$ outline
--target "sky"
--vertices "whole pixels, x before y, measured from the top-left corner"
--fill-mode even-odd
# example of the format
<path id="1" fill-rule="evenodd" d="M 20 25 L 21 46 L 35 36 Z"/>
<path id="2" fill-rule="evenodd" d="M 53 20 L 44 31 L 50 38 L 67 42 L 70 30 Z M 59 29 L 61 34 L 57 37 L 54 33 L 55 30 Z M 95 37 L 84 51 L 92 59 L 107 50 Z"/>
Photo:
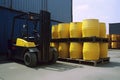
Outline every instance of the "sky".
<path id="1" fill-rule="evenodd" d="M 106 23 L 107 31 L 107 35 L 109 32 L 109 23 L 120 23 L 120 0 L 73 0 L 73 22 L 80 22 L 84 19 L 89 19 L 93 18 L 95 19 L 99 19 L 99 22 L 104 22 Z"/>

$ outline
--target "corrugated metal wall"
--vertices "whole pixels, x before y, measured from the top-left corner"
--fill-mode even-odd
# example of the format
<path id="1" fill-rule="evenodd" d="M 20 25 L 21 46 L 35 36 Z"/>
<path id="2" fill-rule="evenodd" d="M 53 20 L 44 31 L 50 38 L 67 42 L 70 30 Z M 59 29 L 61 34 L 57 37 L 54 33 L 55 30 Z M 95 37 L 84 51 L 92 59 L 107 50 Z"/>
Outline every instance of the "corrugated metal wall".
<path id="1" fill-rule="evenodd" d="M 13 9 L 19 10 L 27 12 L 32 12 L 39 13 L 39 12 L 41 9 L 41 0 L 13 0 L 12 5 Z"/>
<path id="2" fill-rule="evenodd" d="M 50 10 L 52 17 L 52 19 L 58 20 L 64 22 L 70 22 L 72 19 L 72 0 L 46 0 L 47 2 L 47 8 L 49 12 Z M 29 12 L 39 13 L 42 8 L 42 0 L 5 0 L 1 0 L 0 3 L 1 6 L 10 7 L 8 8 L 12 7 L 14 9 L 22 11 Z M 10 2 L 12 1 L 12 3 Z"/>
<path id="3" fill-rule="evenodd" d="M 6 19 L 4 18 L 2 18 L 2 16 L 6 16 L 5 12 L 0 9 L 0 52 L 3 53 L 5 49 L 5 45 L 7 45 L 5 43 L 7 39 L 6 38 L 5 36 L 7 36 L 6 33 L 6 23 L 5 25 Z M 5 32 L 5 33 L 4 34 L 4 32 Z"/>
<path id="4" fill-rule="evenodd" d="M 59 20 L 65 22 L 71 22 L 72 20 L 72 0 L 48 0 L 48 9 L 52 14 L 51 15 L 53 19 Z"/>
<path id="5" fill-rule="evenodd" d="M 120 34 L 120 23 L 112 23 L 110 24 L 109 25 L 109 34 Z"/>
<path id="6" fill-rule="evenodd" d="M 19 14 L 19 13 L 11 11 L 7 9 L 1 8 L 0 6 L 0 53 L 6 53 L 7 51 L 7 42 L 10 37 L 11 29 L 13 17 L 18 14 Z"/>
<path id="7" fill-rule="evenodd" d="M 12 4 L 11 6 L 11 0 L 0 0 L 0 6 L 5 6 L 3 7 L 11 8 Z"/>

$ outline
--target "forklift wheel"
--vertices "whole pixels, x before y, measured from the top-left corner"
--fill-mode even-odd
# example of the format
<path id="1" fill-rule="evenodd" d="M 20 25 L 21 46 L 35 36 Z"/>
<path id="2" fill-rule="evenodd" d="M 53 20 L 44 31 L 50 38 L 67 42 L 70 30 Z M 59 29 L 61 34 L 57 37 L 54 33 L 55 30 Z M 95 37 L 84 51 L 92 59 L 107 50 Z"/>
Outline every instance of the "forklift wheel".
<path id="1" fill-rule="evenodd" d="M 51 48 L 52 50 L 52 58 L 50 62 L 50 64 L 52 64 L 56 63 L 56 62 L 58 58 L 58 53 L 56 49 L 57 48 Z"/>
<path id="2" fill-rule="evenodd" d="M 36 66 L 37 60 L 36 54 L 34 53 L 26 52 L 24 56 L 24 61 L 25 65 L 30 66 L 28 67 L 32 67 Z"/>

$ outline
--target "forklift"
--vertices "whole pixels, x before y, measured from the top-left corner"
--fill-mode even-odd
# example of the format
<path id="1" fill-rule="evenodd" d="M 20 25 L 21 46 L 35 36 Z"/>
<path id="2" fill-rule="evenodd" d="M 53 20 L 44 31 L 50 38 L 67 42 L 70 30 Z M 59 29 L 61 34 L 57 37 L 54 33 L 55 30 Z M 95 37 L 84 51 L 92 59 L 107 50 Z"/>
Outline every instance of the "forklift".
<path id="1" fill-rule="evenodd" d="M 55 63 L 57 61 L 58 57 L 58 53 L 56 48 L 52 47 L 50 47 L 51 34 L 51 30 L 50 21 L 51 23 L 50 16 L 51 15 L 48 11 L 42 10 L 41 9 L 40 14 L 31 13 L 29 12 L 30 13 L 25 13 L 18 15 L 14 17 L 11 31 L 11 37 L 9 41 L 8 42 L 8 58 L 11 59 L 16 59 L 24 61 L 24 63 L 26 66 L 33 67 L 37 65 L 38 64 L 51 63 Z M 16 26 L 15 25 L 17 20 L 22 20 L 26 23 L 25 24 L 21 26 L 19 25 L 22 29 L 23 30 L 19 30 L 21 35 L 20 37 L 20 35 L 16 37 L 17 32 L 16 34 L 15 30 Z M 29 22 L 30 23 L 31 21 L 32 25 L 33 23 L 32 30 L 30 30 Z"/>

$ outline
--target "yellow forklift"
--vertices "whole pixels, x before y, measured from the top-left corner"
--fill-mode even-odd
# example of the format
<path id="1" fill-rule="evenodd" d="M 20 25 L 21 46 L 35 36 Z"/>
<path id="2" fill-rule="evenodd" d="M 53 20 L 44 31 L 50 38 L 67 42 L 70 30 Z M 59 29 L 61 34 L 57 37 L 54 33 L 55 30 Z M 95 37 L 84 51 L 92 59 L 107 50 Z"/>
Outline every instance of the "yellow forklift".
<path id="1" fill-rule="evenodd" d="M 56 49 L 57 48 L 51 47 L 50 46 L 51 34 L 50 17 L 50 13 L 47 11 L 42 10 L 41 9 L 40 14 L 30 13 L 25 13 L 18 15 L 14 17 L 12 26 L 11 37 L 9 41 L 8 42 L 8 58 L 11 59 L 18 59 L 24 61 L 25 65 L 29 66 L 30 67 L 36 66 L 37 64 L 50 63 L 55 63 L 57 61 L 58 57 L 58 53 Z M 18 20 L 22 20 L 26 23 L 21 26 L 17 23 L 15 22 Z M 16 25 L 17 24 L 20 28 L 18 32 L 15 31 Z M 32 23 L 33 25 L 34 26 L 29 26 L 29 23 Z M 21 34 L 18 37 L 17 33 Z"/>

